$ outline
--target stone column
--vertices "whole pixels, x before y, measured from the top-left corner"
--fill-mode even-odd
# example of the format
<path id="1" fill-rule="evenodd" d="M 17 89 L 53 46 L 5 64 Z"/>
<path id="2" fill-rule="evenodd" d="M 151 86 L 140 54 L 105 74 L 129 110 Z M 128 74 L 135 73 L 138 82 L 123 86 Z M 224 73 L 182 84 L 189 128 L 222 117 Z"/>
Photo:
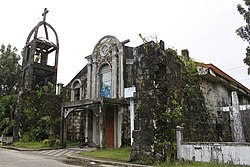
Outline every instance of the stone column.
<path id="1" fill-rule="evenodd" d="M 34 65 L 34 57 L 36 48 L 36 44 L 33 40 L 31 47 L 30 53 L 29 57 L 30 56 L 29 60 L 29 64 L 30 66 L 28 72 L 29 72 L 28 77 L 28 85 L 25 86 L 28 86 L 24 88 L 32 88 L 32 85 L 34 81 L 32 80 L 34 80 L 33 75 L 34 67 L 33 63 Z"/>
<path id="2" fill-rule="evenodd" d="M 66 147 L 66 140 L 64 135 L 65 131 L 64 133 L 65 129 L 64 130 L 65 126 L 65 123 L 64 110 L 62 106 L 61 111 L 61 115 L 60 130 L 60 137 L 61 147 L 64 148 Z"/>
<path id="3" fill-rule="evenodd" d="M 176 133 L 177 147 L 177 159 L 180 160 L 182 159 L 182 152 L 181 143 L 183 139 L 183 130 L 184 128 L 180 126 L 177 126 L 176 129 Z"/>
<path id="4" fill-rule="evenodd" d="M 56 91 L 57 95 L 60 95 L 61 93 L 62 87 L 63 89 L 63 84 L 62 83 L 58 83 L 57 86 L 57 93 Z"/>
<path id="5" fill-rule="evenodd" d="M 104 133 L 102 132 L 104 131 L 103 127 L 104 129 L 103 125 L 104 117 L 104 113 L 102 113 L 102 108 L 100 104 L 99 107 L 99 136 L 100 146 L 102 149 L 103 145 L 103 140 L 105 137 L 104 138 Z"/>
<path id="6" fill-rule="evenodd" d="M 94 143 L 99 144 L 98 142 L 97 135 L 97 130 L 98 132 L 97 125 L 97 121 L 98 123 L 97 119 L 98 119 L 96 116 L 95 111 L 92 110 L 93 114 L 93 120 L 92 125 L 93 127 L 92 140 Z"/>
<path id="7" fill-rule="evenodd" d="M 67 115 L 66 111 L 62 106 L 61 111 L 61 120 L 60 129 L 60 133 L 61 147 L 66 148 L 67 134 Z"/>
<path id="8" fill-rule="evenodd" d="M 70 97 L 71 101 L 75 101 L 75 99 L 74 88 L 72 86 L 71 84 L 71 86 L 70 89 L 71 87 L 70 93 L 71 91 L 71 96 Z"/>
<path id="9" fill-rule="evenodd" d="M 121 147 L 122 141 L 122 130 L 123 116 L 124 108 L 122 105 L 120 108 L 119 106 L 118 114 L 117 129 L 117 146 L 118 148 Z"/>
<path id="10" fill-rule="evenodd" d="M 113 56 L 112 54 L 112 92 L 111 90 L 112 94 L 112 98 L 116 98 L 117 96 L 117 56 L 116 52 L 112 52 Z"/>
<path id="11" fill-rule="evenodd" d="M 87 99 L 90 99 L 91 97 L 91 74 L 92 70 L 91 72 L 92 68 L 92 63 L 91 65 L 92 61 L 90 56 L 88 59 L 87 72 Z"/>
<path id="12" fill-rule="evenodd" d="M 123 98 L 124 94 L 124 87 L 123 72 L 124 71 L 123 68 L 124 68 L 123 63 L 123 46 L 119 46 L 118 50 L 119 50 L 118 54 L 119 60 L 119 97 L 120 99 Z"/>
<path id="13" fill-rule="evenodd" d="M 87 108 L 86 111 L 86 116 L 85 114 L 86 118 L 85 121 L 86 119 L 85 126 L 85 137 L 84 135 L 85 139 L 88 139 L 89 141 L 88 134 L 88 123 L 89 119 L 88 121 L 89 110 Z M 85 141 L 86 143 L 86 140 Z"/>
<path id="14" fill-rule="evenodd" d="M 96 84 L 97 86 L 96 82 L 96 78 L 97 72 L 96 74 L 97 70 L 96 72 L 97 68 L 96 70 L 97 67 L 96 62 L 96 57 L 93 57 L 92 70 L 92 84 L 91 82 L 92 86 L 92 97 L 91 95 L 92 99 L 95 99 L 96 97 Z"/>
<path id="15" fill-rule="evenodd" d="M 232 105 L 230 111 L 231 112 L 230 115 L 232 122 L 233 120 L 232 124 L 233 128 L 232 126 L 233 140 L 236 142 L 245 142 L 244 131 L 243 133 L 243 128 L 241 120 L 241 116 L 240 112 L 239 101 L 237 94 L 236 90 L 235 92 L 234 90 L 231 94 L 232 98 Z"/>

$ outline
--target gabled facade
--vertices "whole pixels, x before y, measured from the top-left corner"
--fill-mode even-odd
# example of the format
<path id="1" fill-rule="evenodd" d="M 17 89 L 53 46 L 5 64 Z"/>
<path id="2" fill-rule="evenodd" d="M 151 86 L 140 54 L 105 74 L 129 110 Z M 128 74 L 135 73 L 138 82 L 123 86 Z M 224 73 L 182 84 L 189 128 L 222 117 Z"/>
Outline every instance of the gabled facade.
<path id="1" fill-rule="evenodd" d="M 73 120 L 72 124 L 77 124 L 78 132 L 76 138 L 83 138 L 87 141 L 91 141 L 100 146 L 106 146 L 112 148 L 121 146 L 123 113 L 128 104 L 123 97 L 124 95 L 124 60 L 125 48 L 124 43 L 120 42 L 115 36 L 105 36 L 97 43 L 91 55 L 87 56 L 88 63 L 74 78 L 67 86 L 71 91 L 67 93 L 70 101 L 64 103 L 63 107 L 64 113 L 64 117 L 67 118 L 69 112 L 78 113 L 77 117 L 86 120 L 83 122 L 79 122 L 77 123 Z M 69 133 L 74 130 L 66 127 L 65 128 L 63 141 L 65 141 Z"/>

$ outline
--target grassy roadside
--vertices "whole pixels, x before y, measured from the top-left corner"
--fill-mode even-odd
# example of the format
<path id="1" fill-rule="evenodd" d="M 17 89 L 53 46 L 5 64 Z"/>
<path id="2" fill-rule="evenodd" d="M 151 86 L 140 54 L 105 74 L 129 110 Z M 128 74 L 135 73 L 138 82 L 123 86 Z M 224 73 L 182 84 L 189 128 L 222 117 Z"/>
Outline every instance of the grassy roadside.
<path id="1" fill-rule="evenodd" d="M 126 162 L 129 162 L 130 160 L 130 148 L 128 147 L 124 147 L 126 148 L 112 149 L 100 149 L 95 151 L 87 152 L 83 152 L 79 154 L 83 156 L 84 156 L 100 158 L 109 159 Z M 166 162 L 162 163 L 153 165 L 156 167 L 202 167 L 200 166 L 205 167 L 243 167 L 239 165 L 222 164 L 214 163 L 197 162 L 193 162 L 177 163 L 179 162 L 171 163 Z"/>
<path id="2" fill-rule="evenodd" d="M 48 147 L 50 146 L 46 145 L 42 142 L 16 142 L 12 143 L 12 145 L 13 146 L 21 148 L 36 149 L 40 149 L 55 148 L 60 148 L 60 146 Z M 67 145 L 67 147 L 77 147 L 79 145 L 78 142 L 68 142 Z"/>
<path id="3" fill-rule="evenodd" d="M 80 153 L 80 155 L 89 157 L 93 157 L 107 159 L 115 160 L 119 161 L 128 162 L 130 161 L 130 148 L 128 147 L 124 147 L 126 148 L 112 149 L 101 149 L 94 151 L 88 152 L 84 152 Z M 153 166 L 158 167 L 202 167 L 241 167 L 243 166 L 235 165 L 213 163 L 196 162 L 182 163 L 177 163 L 179 162 L 173 163 L 169 163 L 165 162 L 165 163 L 156 164 Z M 11 145 L 13 146 L 23 148 L 36 149 L 57 148 L 59 147 L 50 147 L 46 146 L 41 142 L 16 142 Z M 78 146 L 78 143 L 76 143 L 70 142 L 72 143 L 67 143 L 67 146 Z"/>
<path id="4" fill-rule="evenodd" d="M 94 151 L 88 152 L 84 152 L 80 153 L 80 155 L 85 156 L 100 158 L 116 160 L 120 161 L 129 162 L 130 158 L 130 148 L 128 147 L 124 147 L 126 148 L 112 149 L 101 149 Z"/>
<path id="5" fill-rule="evenodd" d="M 208 162 L 210 163 L 202 162 L 189 162 L 187 163 L 171 163 L 173 164 L 167 163 L 163 163 L 156 165 L 153 166 L 158 167 L 167 167 L 165 166 L 170 167 L 242 167 L 244 166 L 236 165 L 222 164 L 214 163 Z"/>
<path id="6" fill-rule="evenodd" d="M 36 149 L 47 148 L 47 146 L 46 146 L 41 142 L 16 142 L 11 145 L 13 146 L 23 148 Z"/>

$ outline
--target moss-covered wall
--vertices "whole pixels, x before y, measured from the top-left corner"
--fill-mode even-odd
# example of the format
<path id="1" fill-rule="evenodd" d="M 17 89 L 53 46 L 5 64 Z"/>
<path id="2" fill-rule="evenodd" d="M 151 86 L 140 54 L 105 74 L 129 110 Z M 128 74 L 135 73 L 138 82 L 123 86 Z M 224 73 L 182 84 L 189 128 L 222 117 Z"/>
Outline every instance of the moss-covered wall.
<path id="1" fill-rule="evenodd" d="M 135 108 L 136 108 L 135 115 L 136 129 L 133 134 L 134 141 L 131 155 L 132 161 L 136 161 L 148 163 L 154 162 L 156 159 L 163 160 L 165 157 L 166 152 L 162 150 L 167 147 L 167 154 L 174 159 L 175 156 L 175 129 L 177 125 L 181 125 L 185 127 L 185 139 L 189 141 L 209 141 L 213 139 L 214 127 L 212 120 L 212 114 L 205 108 L 205 101 L 199 85 L 200 80 L 197 74 L 196 67 L 192 61 L 181 58 L 183 57 L 178 56 L 175 50 L 171 49 L 164 50 L 158 43 L 150 42 L 138 47 L 134 49 L 134 62 L 131 66 L 126 68 L 128 85 L 134 85 L 136 88 Z"/>
<path id="2" fill-rule="evenodd" d="M 60 124 L 61 108 L 62 100 L 61 96 L 53 94 L 46 93 L 41 90 L 39 91 L 35 91 L 25 90 L 22 95 L 22 102 L 23 102 L 20 116 L 21 132 L 21 138 L 22 140 L 35 141 L 39 141 L 49 137 L 59 137 L 60 131 Z"/>

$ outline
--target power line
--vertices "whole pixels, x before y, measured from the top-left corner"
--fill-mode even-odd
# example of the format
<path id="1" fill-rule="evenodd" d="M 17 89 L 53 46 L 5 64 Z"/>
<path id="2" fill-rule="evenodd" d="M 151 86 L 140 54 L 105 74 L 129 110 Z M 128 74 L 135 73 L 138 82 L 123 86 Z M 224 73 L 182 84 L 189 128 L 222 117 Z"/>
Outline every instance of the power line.
<path id="1" fill-rule="evenodd" d="M 224 71 L 228 71 L 240 68 L 247 67 L 244 65 L 242 66 L 240 66 L 227 69 Z"/>
<path id="2" fill-rule="evenodd" d="M 250 78 L 246 78 L 242 80 L 239 80 L 240 82 L 248 80 L 250 80 Z"/>

